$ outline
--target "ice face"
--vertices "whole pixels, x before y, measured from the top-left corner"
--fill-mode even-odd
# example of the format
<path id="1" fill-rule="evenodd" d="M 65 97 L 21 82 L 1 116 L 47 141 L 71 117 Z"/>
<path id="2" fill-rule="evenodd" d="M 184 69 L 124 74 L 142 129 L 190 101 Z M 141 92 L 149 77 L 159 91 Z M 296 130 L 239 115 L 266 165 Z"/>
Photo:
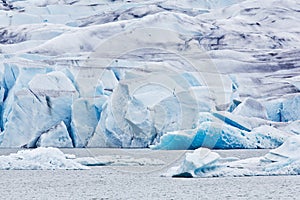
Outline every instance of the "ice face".
<path id="1" fill-rule="evenodd" d="M 74 144 L 75 147 L 86 147 L 90 139 L 93 135 L 99 120 L 102 111 L 102 107 L 106 101 L 107 97 L 103 96 L 99 97 L 91 98 L 80 98 L 75 100 L 72 105 L 72 117 L 71 126 L 72 130 L 71 134 Z"/>
<path id="2" fill-rule="evenodd" d="M 14 100 L 11 103 L 11 108 L 5 107 L 8 111 L 7 118 L 4 118 L 4 133 L 3 140 L 1 144 L 2 147 L 19 147 L 21 146 L 34 147 L 37 140 L 42 133 L 47 131 L 62 121 L 66 124 L 70 125 L 71 115 L 71 106 L 73 101 L 73 97 L 76 97 L 77 92 L 70 80 L 61 72 L 51 72 L 47 74 L 38 74 L 32 78 L 28 85 L 28 89 L 22 89 L 12 93 L 12 89 L 10 92 Z M 43 88 L 44 83 L 48 84 Z"/>
<path id="3" fill-rule="evenodd" d="M 183 150 L 190 149 L 195 136 L 195 130 L 186 130 L 182 131 L 179 131 L 169 132 L 160 137 L 160 142 L 159 142 L 156 144 L 150 146 L 151 149 L 158 150 L 156 149 L 163 150 Z"/>
<path id="4" fill-rule="evenodd" d="M 0 87 L 1 87 L 0 90 L 0 111 L 2 114 L 3 108 L 3 103 L 5 95 L 5 88 L 1 86 Z M 2 119 L 3 121 L 2 116 L 1 114 L 0 120 L 0 125 L 1 129 L 0 127 L 1 131 L 3 128 L 3 123 Z"/>
<path id="5" fill-rule="evenodd" d="M 70 137 L 66 126 L 64 122 L 61 122 L 61 123 L 53 127 L 49 130 L 41 135 L 37 141 L 36 146 L 39 147 L 50 147 L 65 148 L 69 148 L 73 147 L 72 141 Z"/>
<path id="6" fill-rule="evenodd" d="M 178 82 L 185 83 L 181 80 L 186 80 L 186 75 L 178 74 L 169 74 L 169 76 L 158 74 L 154 78 L 154 75 L 145 77 L 141 76 L 136 78 L 131 78 L 127 80 L 121 80 L 119 84 L 109 98 L 107 104 L 101 114 L 99 122 L 89 145 L 94 147 L 100 144 L 105 146 L 116 147 L 147 147 L 165 133 L 169 131 L 188 129 L 192 128 L 197 123 L 197 113 L 201 111 L 209 111 L 214 107 L 215 103 L 214 99 L 208 92 L 208 88 L 203 86 L 192 86 L 195 82 L 186 81 L 190 88 L 187 92 L 178 87 Z"/>
<path id="7" fill-rule="evenodd" d="M 298 125 L 295 121 L 299 120 L 299 25 L 299 2 L 292 0 L 283 1 L 273 0 L 268 2 L 235 0 L 225 1 L 218 0 L 200 1 L 183 0 L 175 2 L 171 0 L 144 2 L 138 0 L 106 2 L 82 1 L 34 0 L 20 1 L 14 0 L 0 3 L 1 10 L 0 17 L 0 67 L 0 125 L 1 131 L 0 142 L 2 147 L 18 147 L 23 146 L 34 147 L 41 134 L 51 130 L 63 121 L 75 147 L 149 147 L 160 149 L 173 149 L 196 148 L 202 145 L 204 137 L 212 140 L 204 143 L 207 147 L 224 148 L 273 148 L 282 143 L 287 137 L 285 133 L 299 134 Z M 159 31 L 155 34 L 146 27 L 156 27 Z"/>

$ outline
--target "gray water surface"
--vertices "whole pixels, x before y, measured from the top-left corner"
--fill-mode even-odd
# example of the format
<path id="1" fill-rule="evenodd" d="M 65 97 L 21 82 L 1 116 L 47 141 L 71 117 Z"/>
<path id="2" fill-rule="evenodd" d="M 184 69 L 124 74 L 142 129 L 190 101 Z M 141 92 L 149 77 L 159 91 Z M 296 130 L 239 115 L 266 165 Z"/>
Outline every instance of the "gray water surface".
<path id="1" fill-rule="evenodd" d="M 186 151 L 152 151 L 148 149 L 136 149 L 132 150 L 124 149 L 62 149 L 66 153 L 74 153 L 77 157 L 90 156 L 115 155 L 126 155 L 136 158 L 152 158 L 159 159 L 165 162 L 165 165 L 155 166 L 103 166 L 94 167 L 90 170 L 65 170 L 43 171 L 24 170 L 22 171 L 0 171 L 0 198 L 3 199 L 299 199 L 300 191 L 300 176 L 247 177 L 217 178 L 175 179 L 159 176 L 163 173 L 170 167 L 181 161 L 182 157 Z M 217 151 L 221 156 L 228 157 L 238 157 L 243 158 L 264 155 L 268 150 L 232 150 L 228 151 Z M 1 155 L 18 151 L 0 149 Z"/>

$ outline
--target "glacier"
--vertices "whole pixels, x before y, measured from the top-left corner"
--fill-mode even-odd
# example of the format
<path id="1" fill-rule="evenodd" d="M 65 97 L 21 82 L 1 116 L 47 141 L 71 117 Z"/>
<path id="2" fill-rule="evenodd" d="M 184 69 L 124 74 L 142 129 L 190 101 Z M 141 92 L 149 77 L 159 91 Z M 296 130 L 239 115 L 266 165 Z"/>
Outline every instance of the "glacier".
<path id="1" fill-rule="evenodd" d="M 10 0 L 0 2 L 0 147 L 38 147 L 42 146 L 65 147 L 97 147 L 175 149 L 195 149 L 202 147 L 222 149 L 243 148 L 276 148 L 292 137 L 300 134 L 299 122 L 300 118 L 299 59 L 299 35 L 300 3 L 295 0 L 273 0 L 262 2 L 257 0 L 161 1 L 106 1 L 30 0 Z"/>

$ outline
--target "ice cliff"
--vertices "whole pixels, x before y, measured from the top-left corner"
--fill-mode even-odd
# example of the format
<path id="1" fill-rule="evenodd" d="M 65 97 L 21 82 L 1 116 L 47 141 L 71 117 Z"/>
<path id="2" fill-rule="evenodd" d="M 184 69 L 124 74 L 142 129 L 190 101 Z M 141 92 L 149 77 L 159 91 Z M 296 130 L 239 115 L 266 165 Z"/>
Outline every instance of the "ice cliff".
<path id="1" fill-rule="evenodd" d="M 300 107 L 299 36 L 300 3 L 295 0 L 270 0 L 262 2 L 257 0 L 161 1 L 73 1 L 65 0 L 35 1 L 7 0 L 0 3 L 0 147 L 37 147 L 42 146 L 65 147 L 147 147 L 155 149 L 195 149 L 201 146 L 211 148 L 276 148 L 291 136 L 299 134 Z"/>

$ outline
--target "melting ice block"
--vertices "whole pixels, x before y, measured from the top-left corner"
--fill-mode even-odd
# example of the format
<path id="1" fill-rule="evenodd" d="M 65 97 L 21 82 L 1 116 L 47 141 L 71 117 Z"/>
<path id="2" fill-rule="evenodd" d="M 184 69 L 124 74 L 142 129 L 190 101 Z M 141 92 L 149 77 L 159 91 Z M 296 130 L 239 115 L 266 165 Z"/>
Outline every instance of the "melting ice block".
<path id="1" fill-rule="evenodd" d="M 300 175 L 300 158 L 299 154 L 300 146 L 300 135 L 289 137 L 281 146 L 276 149 L 272 150 L 263 157 L 255 157 L 239 160 L 227 158 L 222 158 L 216 153 L 212 152 L 208 149 L 199 148 L 192 153 L 186 153 L 185 157 L 180 165 L 170 168 L 166 174 L 166 176 L 181 177 L 213 177 L 236 176 L 255 176 L 278 175 Z"/>
<path id="2" fill-rule="evenodd" d="M 188 176 L 192 177 L 195 176 L 200 173 L 204 173 L 209 170 L 211 170 L 212 166 L 217 162 L 220 157 L 217 153 L 212 152 L 208 149 L 204 148 L 198 148 L 200 149 L 196 149 L 193 153 L 186 153 L 183 161 L 182 164 L 177 167 L 171 168 L 169 172 L 169 173 L 173 173 L 173 177 L 184 177 Z"/>
<path id="3" fill-rule="evenodd" d="M 61 151 L 59 149 L 50 147 L 48 148 L 41 147 L 31 150 L 23 150 L 16 152 L 18 153 L 13 153 L 7 156 L 0 156 L 0 170 L 47 170 L 66 169 L 70 170 L 89 169 L 88 167 L 84 166 L 77 162 L 71 159 L 67 159 L 65 154 Z"/>

